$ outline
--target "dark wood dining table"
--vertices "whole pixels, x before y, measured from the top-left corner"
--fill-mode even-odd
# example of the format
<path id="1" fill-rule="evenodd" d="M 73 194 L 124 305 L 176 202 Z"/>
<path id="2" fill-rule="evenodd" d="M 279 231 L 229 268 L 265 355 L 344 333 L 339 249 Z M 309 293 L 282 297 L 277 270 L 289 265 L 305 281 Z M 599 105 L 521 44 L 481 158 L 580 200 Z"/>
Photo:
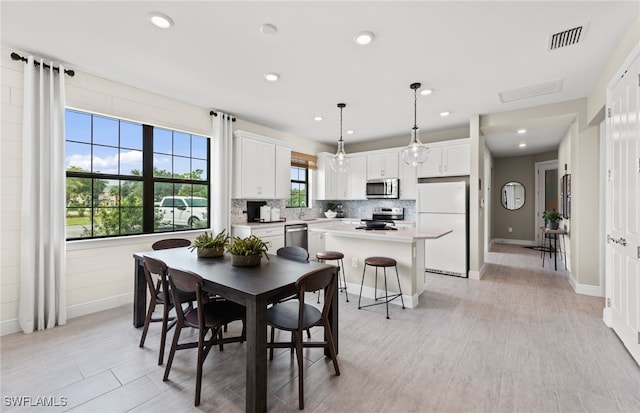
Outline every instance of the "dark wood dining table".
<path id="1" fill-rule="evenodd" d="M 164 261 L 168 267 L 195 272 L 204 278 L 206 291 L 246 306 L 246 334 L 247 338 L 246 365 L 246 412 L 265 412 L 267 405 L 267 335 L 266 312 L 268 304 L 286 295 L 295 293 L 295 282 L 301 276 L 313 270 L 322 269 L 337 274 L 337 266 L 315 262 L 302 263 L 282 258 L 275 255 L 269 255 L 269 260 L 263 257 L 260 265 L 252 267 L 237 267 L 231 265 L 231 257 L 227 254 L 219 258 L 198 258 L 195 251 L 191 252 L 187 247 L 163 250 L 134 253 L 135 273 L 133 323 L 135 327 L 143 326 L 146 313 L 147 289 L 143 266 L 143 257 L 147 256 Z M 335 287 L 329 319 L 335 343 L 338 349 L 338 289 Z"/>

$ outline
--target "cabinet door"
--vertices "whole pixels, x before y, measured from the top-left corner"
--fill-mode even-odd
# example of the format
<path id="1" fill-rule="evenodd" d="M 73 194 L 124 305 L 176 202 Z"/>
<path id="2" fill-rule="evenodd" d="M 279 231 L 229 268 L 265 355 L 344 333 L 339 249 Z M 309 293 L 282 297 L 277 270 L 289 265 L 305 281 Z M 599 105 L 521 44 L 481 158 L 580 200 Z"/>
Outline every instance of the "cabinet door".
<path id="1" fill-rule="evenodd" d="M 383 168 L 384 178 L 399 178 L 399 165 L 398 161 L 399 157 L 399 154 L 395 152 L 391 153 L 383 154 Z"/>
<path id="2" fill-rule="evenodd" d="M 418 178 L 427 177 L 434 177 L 441 176 L 442 172 L 441 158 L 442 154 L 442 146 L 434 146 L 426 145 L 429 149 L 429 155 L 426 161 L 417 168 Z"/>
<path id="3" fill-rule="evenodd" d="M 339 200 L 344 200 L 348 199 L 349 175 L 351 171 L 351 161 L 349 167 L 346 171 L 342 172 L 338 172 L 334 171 L 329 166 L 330 173 L 332 174 L 331 179 L 330 191 L 332 196 L 330 199 Z"/>
<path id="4" fill-rule="evenodd" d="M 241 171 L 241 198 L 267 199 L 272 199 L 275 195 L 275 145 L 270 143 L 260 141 L 248 138 L 242 138 L 241 151 L 240 155 Z"/>
<path id="5" fill-rule="evenodd" d="M 399 198 L 405 200 L 415 200 L 417 192 L 417 173 L 418 167 L 414 167 L 405 163 L 404 161 L 399 161 L 400 174 L 399 181 L 400 189 Z"/>
<path id="6" fill-rule="evenodd" d="M 398 166 L 398 154 L 395 152 L 391 153 L 374 154 L 367 156 L 367 179 L 397 178 L 399 173 Z"/>
<path id="7" fill-rule="evenodd" d="M 443 176 L 451 176 L 470 175 L 470 143 L 463 143 L 461 144 L 457 144 L 445 146 L 443 156 Z"/>
<path id="8" fill-rule="evenodd" d="M 291 149 L 287 147 L 276 146 L 275 153 L 275 199 L 287 199 L 290 197 L 291 185 L 290 177 L 291 169 Z"/>
<path id="9" fill-rule="evenodd" d="M 367 158 L 364 156 L 353 156 L 350 162 L 348 173 L 348 191 L 346 199 L 355 200 L 365 200 L 366 198 L 367 165 Z"/>

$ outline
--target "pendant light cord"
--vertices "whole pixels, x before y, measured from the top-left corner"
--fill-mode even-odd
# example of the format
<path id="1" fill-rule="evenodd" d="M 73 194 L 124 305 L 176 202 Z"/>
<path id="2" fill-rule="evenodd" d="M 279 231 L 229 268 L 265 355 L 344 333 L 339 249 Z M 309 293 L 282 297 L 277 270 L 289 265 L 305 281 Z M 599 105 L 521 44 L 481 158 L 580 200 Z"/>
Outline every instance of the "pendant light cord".
<path id="1" fill-rule="evenodd" d="M 343 107 L 340 107 L 340 141 L 343 141 L 343 137 L 342 133 L 343 129 L 343 118 L 342 114 L 343 110 Z"/>
<path id="2" fill-rule="evenodd" d="M 414 88 L 414 125 L 413 127 L 414 131 L 418 129 L 417 124 L 417 88 Z"/>

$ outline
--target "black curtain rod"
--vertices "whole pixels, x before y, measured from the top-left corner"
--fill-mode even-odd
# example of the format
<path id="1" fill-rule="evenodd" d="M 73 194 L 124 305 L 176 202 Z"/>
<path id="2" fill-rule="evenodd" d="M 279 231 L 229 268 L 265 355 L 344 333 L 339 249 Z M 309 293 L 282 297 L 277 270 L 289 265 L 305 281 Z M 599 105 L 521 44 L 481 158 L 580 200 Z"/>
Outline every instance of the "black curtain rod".
<path id="1" fill-rule="evenodd" d="M 12 52 L 11 55 L 12 60 L 17 61 L 29 62 L 28 61 L 28 59 L 19 55 L 18 53 Z M 74 70 L 70 70 L 66 69 L 65 68 L 64 73 L 71 77 L 73 77 L 75 74 Z M 45 63 L 43 63 L 44 68 L 49 68 L 52 67 Z M 53 67 L 53 71 L 59 72 L 59 68 L 57 67 Z M 35 66 L 40 66 L 40 62 L 36 61 L 34 61 Z"/>
<path id="2" fill-rule="evenodd" d="M 217 117 L 218 115 L 218 113 L 212 110 L 211 112 L 210 110 L 210 115 Z M 232 116 L 226 115 L 233 121 L 231 122 L 236 122 L 236 118 L 234 117 L 230 117 Z"/>

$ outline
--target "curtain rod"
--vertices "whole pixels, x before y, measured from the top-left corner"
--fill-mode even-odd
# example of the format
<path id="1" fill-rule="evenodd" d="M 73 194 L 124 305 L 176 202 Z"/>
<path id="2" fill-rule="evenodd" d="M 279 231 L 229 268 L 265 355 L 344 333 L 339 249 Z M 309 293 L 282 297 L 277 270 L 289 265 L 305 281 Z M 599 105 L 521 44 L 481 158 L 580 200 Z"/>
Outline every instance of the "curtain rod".
<path id="1" fill-rule="evenodd" d="M 218 115 L 218 113 L 212 110 L 210 111 L 210 115 L 217 117 Z M 234 117 L 229 116 L 231 115 L 225 115 L 228 117 L 233 121 L 231 122 L 236 122 L 236 118 Z"/>
<path id="2" fill-rule="evenodd" d="M 29 62 L 28 61 L 28 59 L 19 55 L 18 53 L 12 52 L 11 55 L 12 60 L 17 61 Z M 71 77 L 73 77 L 75 74 L 74 70 L 70 70 L 66 69 L 65 68 L 64 73 Z M 44 68 L 49 68 L 52 67 L 45 63 L 43 63 Z M 59 72 L 59 68 L 57 67 L 53 67 L 53 71 Z M 35 66 L 40 66 L 40 62 L 36 61 L 34 61 Z"/>

